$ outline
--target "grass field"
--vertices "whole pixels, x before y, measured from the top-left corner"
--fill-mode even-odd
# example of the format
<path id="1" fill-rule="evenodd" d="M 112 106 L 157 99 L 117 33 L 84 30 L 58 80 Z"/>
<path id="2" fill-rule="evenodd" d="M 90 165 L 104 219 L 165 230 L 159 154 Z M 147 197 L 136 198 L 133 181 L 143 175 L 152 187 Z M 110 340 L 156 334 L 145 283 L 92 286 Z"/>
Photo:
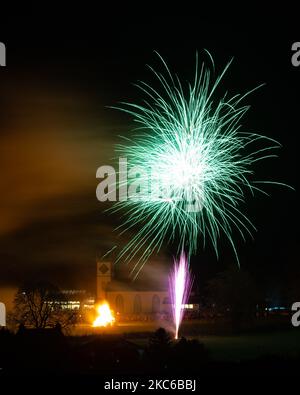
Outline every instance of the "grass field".
<path id="1" fill-rule="evenodd" d="M 300 357 L 300 328 L 290 328 L 286 327 L 274 329 L 268 329 L 261 332 L 245 333 L 238 335 L 213 335 L 208 334 L 204 327 L 203 323 L 191 322 L 184 322 L 181 331 L 181 335 L 191 339 L 197 339 L 207 347 L 211 356 L 214 360 L 235 362 L 253 359 L 263 356 Z M 123 335 L 132 342 L 144 346 L 148 345 L 149 336 L 157 329 L 161 326 L 172 332 L 171 324 L 167 322 L 149 322 L 145 323 L 133 322 L 119 325 L 103 329 L 92 328 L 88 326 L 77 327 L 76 332 L 77 335 L 84 335 L 102 333 L 107 333 L 119 335 Z"/>
<path id="2" fill-rule="evenodd" d="M 267 333 L 233 336 L 206 336 L 198 337 L 199 341 L 203 342 L 210 351 L 213 358 L 219 360 L 228 360 L 237 361 L 255 358 L 266 355 L 274 355 L 284 357 L 300 357 L 300 330 L 294 329 L 289 330 Z"/>
<path id="3" fill-rule="evenodd" d="M 300 330 L 292 329 L 290 330 L 276 332 L 256 334 L 228 336 L 215 336 L 211 335 L 207 336 L 199 336 L 195 337 L 207 347 L 212 358 L 219 361 L 230 361 L 235 362 L 253 359 L 265 356 L 296 357 L 300 357 Z M 144 338 L 136 338 L 132 337 L 131 341 L 140 345 L 147 345 L 148 339 Z"/>

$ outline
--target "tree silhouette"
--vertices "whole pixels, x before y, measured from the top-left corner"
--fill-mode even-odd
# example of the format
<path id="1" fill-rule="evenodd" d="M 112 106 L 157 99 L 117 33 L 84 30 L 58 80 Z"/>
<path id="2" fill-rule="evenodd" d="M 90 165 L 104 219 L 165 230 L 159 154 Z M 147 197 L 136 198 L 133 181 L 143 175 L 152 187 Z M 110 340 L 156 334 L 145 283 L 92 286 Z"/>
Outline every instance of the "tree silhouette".
<path id="1" fill-rule="evenodd" d="M 39 329 L 43 329 L 47 327 L 54 327 L 57 323 L 63 328 L 67 328 L 76 322 L 77 316 L 76 312 L 63 309 L 62 304 L 64 300 L 64 297 L 56 286 L 47 282 L 32 282 L 24 285 L 19 289 L 15 297 L 14 304 L 13 319 L 15 323 Z"/>
<path id="2" fill-rule="evenodd" d="M 149 341 L 149 345 L 145 356 L 148 363 L 150 369 L 155 370 L 163 369 L 167 368 L 168 363 L 170 354 L 171 346 L 172 343 L 170 334 L 163 328 L 159 328 L 150 336 Z"/>
<path id="3" fill-rule="evenodd" d="M 150 336 L 149 343 L 149 348 L 152 350 L 166 350 L 170 347 L 171 343 L 171 337 L 169 333 L 163 328 L 159 328 Z"/>
<path id="4" fill-rule="evenodd" d="M 197 339 L 188 340 L 183 337 L 173 346 L 170 361 L 170 366 L 172 370 L 188 371 L 190 372 L 199 370 L 199 366 L 202 365 L 207 364 L 209 360 L 209 354 L 207 349 L 202 342 L 201 344 Z"/>

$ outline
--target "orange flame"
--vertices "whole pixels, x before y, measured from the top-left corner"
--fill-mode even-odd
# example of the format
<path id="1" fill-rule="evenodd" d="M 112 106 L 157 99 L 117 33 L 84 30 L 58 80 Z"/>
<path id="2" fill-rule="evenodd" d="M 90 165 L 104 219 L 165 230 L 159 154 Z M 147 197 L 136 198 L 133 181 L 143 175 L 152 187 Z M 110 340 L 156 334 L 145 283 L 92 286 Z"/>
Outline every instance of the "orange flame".
<path id="1" fill-rule="evenodd" d="M 115 323 L 115 318 L 112 311 L 109 306 L 110 305 L 106 302 L 101 303 L 103 304 L 98 305 L 97 310 L 98 315 L 94 321 L 93 323 L 93 327 L 105 327 L 109 325 L 113 325 L 114 321 Z"/>

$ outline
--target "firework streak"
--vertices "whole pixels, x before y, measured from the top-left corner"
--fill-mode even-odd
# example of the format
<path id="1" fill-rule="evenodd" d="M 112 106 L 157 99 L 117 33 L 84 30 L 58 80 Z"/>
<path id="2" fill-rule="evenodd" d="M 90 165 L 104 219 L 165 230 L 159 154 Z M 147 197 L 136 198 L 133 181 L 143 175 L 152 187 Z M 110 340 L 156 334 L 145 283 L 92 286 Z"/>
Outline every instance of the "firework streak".
<path id="1" fill-rule="evenodd" d="M 179 338 L 178 337 L 178 333 L 180 324 L 182 320 L 185 306 L 189 299 L 190 293 L 192 286 L 193 280 L 189 271 L 189 267 L 188 262 L 184 253 L 182 252 L 178 263 L 175 259 L 173 270 L 169 278 L 169 292 L 171 300 L 173 319 L 175 326 L 175 339 Z"/>
<path id="2" fill-rule="evenodd" d="M 116 202 L 112 210 L 124 213 L 124 220 L 120 228 L 126 231 L 131 230 L 134 235 L 120 253 L 118 259 L 135 260 L 134 270 L 137 274 L 152 253 L 159 251 L 163 243 L 171 243 L 175 241 L 178 246 L 177 255 L 185 249 L 188 257 L 196 251 L 200 236 L 205 246 L 206 240 L 210 240 L 217 255 L 219 235 L 224 234 L 229 241 L 238 260 L 233 234 L 234 230 L 245 240 L 246 233 L 252 236 L 255 227 L 242 211 L 241 206 L 245 199 L 245 191 L 267 193 L 257 186 L 266 183 L 281 184 L 276 182 L 253 180 L 252 164 L 267 158 L 276 157 L 274 150 L 280 147 L 279 143 L 272 139 L 258 134 L 242 131 L 239 123 L 250 106 L 240 104 L 249 93 L 229 97 L 227 93 L 220 98 L 216 98 L 216 90 L 231 62 L 229 62 L 221 74 L 212 80 L 213 67 L 199 66 L 197 60 L 194 81 L 190 84 L 182 85 L 178 77 L 172 75 L 162 58 L 164 73 L 159 73 L 151 69 L 158 81 L 159 88 L 155 88 L 144 82 L 137 85 L 146 97 L 144 104 L 122 103 L 120 109 L 130 114 L 138 125 L 134 137 L 125 139 L 125 143 L 117 146 L 119 156 L 125 158 L 134 173 L 138 173 L 138 187 L 136 174 L 130 174 L 134 178 L 128 188 L 135 191 L 135 197 Z M 118 187 L 124 188 L 127 179 Z M 125 179 L 124 174 L 120 174 L 120 179 Z"/>

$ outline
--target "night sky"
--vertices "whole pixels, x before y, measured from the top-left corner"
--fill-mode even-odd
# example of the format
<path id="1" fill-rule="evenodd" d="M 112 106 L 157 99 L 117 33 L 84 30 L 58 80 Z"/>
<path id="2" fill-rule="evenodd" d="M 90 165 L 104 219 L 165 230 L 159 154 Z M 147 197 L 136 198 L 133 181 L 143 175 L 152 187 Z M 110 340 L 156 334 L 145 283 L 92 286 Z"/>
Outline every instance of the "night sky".
<path id="1" fill-rule="evenodd" d="M 267 84 L 249 96 L 245 103 L 252 104 L 242 123 L 246 131 L 255 131 L 279 140 L 283 146 L 277 159 L 260 162 L 255 169 L 256 179 L 284 182 L 296 188 L 294 192 L 283 187 L 266 186 L 269 197 L 258 194 L 254 198 L 249 196 L 243 208 L 258 230 L 252 241 L 249 237 L 246 243 L 236 238 L 241 265 L 252 273 L 258 283 L 279 287 L 300 276 L 298 252 L 298 225 L 297 184 L 299 117 L 300 67 L 294 67 L 291 62 L 291 45 L 300 38 L 295 25 L 261 19 L 249 22 L 238 20 L 215 22 L 191 16 L 173 15 L 143 19 L 116 18 L 113 13 L 94 14 L 74 18 L 51 18 L 20 15 L 9 16 L 1 23 L 0 40 L 7 45 L 7 67 L 0 69 L 0 156 L 1 178 L 0 213 L 0 287 L 18 286 L 26 279 L 48 279 L 63 287 L 94 288 L 95 257 L 117 242 L 117 233 L 112 231 L 120 222 L 119 217 L 103 213 L 105 206 L 96 199 L 96 169 L 103 164 L 112 164 L 115 143 L 120 141 L 118 136 L 128 134 L 133 125 L 129 116 L 108 108 L 122 100 L 141 101 L 140 93 L 132 84 L 138 80 L 154 81 L 145 64 L 159 65 L 154 49 L 162 55 L 172 70 L 188 80 L 193 78 L 196 50 L 201 57 L 203 48 L 209 49 L 214 58 L 218 73 L 233 56 L 234 60 L 219 91 L 220 96 L 228 90 L 231 94 L 248 91 L 262 83 Z M 221 240 L 219 261 L 209 244 L 203 252 L 200 242 L 199 254 L 192 259 L 192 268 L 201 287 L 207 279 L 234 263 L 234 255 L 225 240 Z M 171 261 L 174 248 L 167 245 L 158 260 L 161 268 L 164 260 Z"/>

